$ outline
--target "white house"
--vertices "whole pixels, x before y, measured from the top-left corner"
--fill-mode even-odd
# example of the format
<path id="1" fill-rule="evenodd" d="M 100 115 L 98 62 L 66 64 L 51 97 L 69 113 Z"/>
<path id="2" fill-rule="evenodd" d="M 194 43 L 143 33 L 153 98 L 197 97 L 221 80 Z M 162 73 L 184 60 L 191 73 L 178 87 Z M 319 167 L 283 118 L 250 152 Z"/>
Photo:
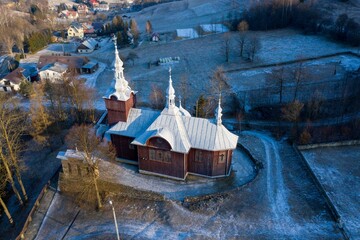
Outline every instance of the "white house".
<path id="1" fill-rule="evenodd" d="M 58 82 L 62 80 L 63 80 L 64 76 L 68 69 L 68 65 L 56 62 L 54 63 L 48 64 L 41 68 L 39 72 L 40 78 L 42 80 L 49 80 L 52 82 Z"/>
<path id="2" fill-rule="evenodd" d="M 82 25 L 76 22 L 73 22 L 70 26 L 67 32 L 68 34 L 68 39 L 75 38 L 80 38 L 80 39 L 84 38 L 84 30 Z"/>
<path id="3" fill-rule="evenodd" d="M 99 5 L 93 8 L 95 11 L 109 11 L 110 7 L 109 9 L 109 4 L 107 3 L 100 3 Z"/>

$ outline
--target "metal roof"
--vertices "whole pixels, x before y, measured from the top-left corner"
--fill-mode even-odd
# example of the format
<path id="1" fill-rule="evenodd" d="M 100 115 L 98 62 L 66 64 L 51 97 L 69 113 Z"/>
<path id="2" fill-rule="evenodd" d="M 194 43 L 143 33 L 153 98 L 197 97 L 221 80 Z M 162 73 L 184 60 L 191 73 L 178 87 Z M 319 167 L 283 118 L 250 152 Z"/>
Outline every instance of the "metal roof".
<path id="1" fill-rule="evenodd" d="M 121 122 L 121 121 L 116 124 L 107 131 L 107 133 L 112 134 L 125 136 L 130 137 L 136 137 L 143 133 L 149 126 L 159 115 L 160 113 L 155 111 L 132 108 L 131 108 L 126 122 Z"/>
<path id="2" fill-rule="evenodd" d="M 99 63 L 95 61 L 91 61 L 89 62 L 83 66 L 81 67 L 84 68 L 90 69 L 94 67 Z"/>
<path id="3" fill-rule="evenodd" d="M 235 149 L 237 144 L 238 136 L 232 133 L 228 130 L 222 125 L 218 125 L 211 119 L 207 119 L 192 117 L 182 117 L 187 132 L 189 136 L 191 142 L 192 148 L 202 149 L 212 151 L 224 150 L 229 149 Z"/>
<path id="4" fill-rule="evenodd" d="M 98 44 L 98 43 L 95 39 L 91 38 L 88 39 L 82 42 L 82 46 L 83 44 L 86 48 L 94 50 Z"/>
<path id="5" fill-rule="evenodd" d="M 185 128 L 183 121 L 180 115 L 175 115 L 161 114 L 140 136 L 136 137 L 132 144 L 139 145 L 145 145 L 148 139 L 154 136 L 159 136 L 163 138 L 169 142 L 172 148 L 172 151 L 186 153 L 190 150 L 191 146 L 188 135 Z"/>
<path id="6" fill-rule="evenodd" d="M 109 134 L 114 134 L 136 138 L 131 144 L 145 146 L 147 141 L 152 137 L 157 136 L 161 137 L 168 141 L 172 148 L 172 151 L 186 153 L 192 148 L 214 151 L 233 149 L 235 149 L 237 144 L 238 136 L 227 130 L 222 124 L 218 125 L 212 120 L 200 118 L 177 115 L 166 114 L 148 110 L 144 110 L 131 108 L 127 122 L 119 122 L 106 132 Z"/>

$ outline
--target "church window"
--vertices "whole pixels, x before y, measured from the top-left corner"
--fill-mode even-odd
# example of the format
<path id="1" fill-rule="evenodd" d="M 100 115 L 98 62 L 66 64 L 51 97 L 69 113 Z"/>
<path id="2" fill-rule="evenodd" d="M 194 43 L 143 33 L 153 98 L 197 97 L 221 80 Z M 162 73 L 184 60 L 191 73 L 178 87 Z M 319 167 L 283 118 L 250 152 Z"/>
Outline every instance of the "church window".
<path id="1" fill-rule="evenodd" d="M 171 163 L 171 152 L 167 151 L 151 149 L 149 149 L 149 159 L 153 161 L 155 161 L 167 163 Z"/>
<path id="2" fill-rule="evenodd" d="M 152 160 L 156 160 L 155 150 L 153 149 L 149 149 L 149 159 Z"/>
<path id="3" fill-rule="evenodd" d="M 163 152 L 158 150 L 157 152 L 156 150 L 156 160 L 159 161 L 163 161 Z"/>

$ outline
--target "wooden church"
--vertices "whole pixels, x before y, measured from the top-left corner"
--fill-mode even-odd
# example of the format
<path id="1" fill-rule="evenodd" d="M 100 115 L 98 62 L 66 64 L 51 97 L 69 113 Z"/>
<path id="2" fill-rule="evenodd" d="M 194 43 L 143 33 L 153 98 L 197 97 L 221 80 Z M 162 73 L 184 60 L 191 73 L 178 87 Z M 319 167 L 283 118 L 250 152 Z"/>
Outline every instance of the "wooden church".
<path id="1" fill-rule="evenodd" d="M 236 148 L 238 137 L 226 129 L 222 124 L 222 111 L 220 99 L 216 110 L 215 119 L 207 119 L 192 117 L 181 105 L 181 101 L 177 107 L 175 101 L 175 91 L 172 84 L 171 69 L 169 71 L 169 81 L 166 93 L 166 105 L 161 112 L 136 108 L 136 92 L 129 87 L 123 73 L 123 63 L 120 59 L 115 40 L 115 91 L 104 98 L 107 110 L 100 121 L 98 133 L 102 134 L 106 128 L 105 136 L 110 139 L 116 149 L 117 160 L 138 165 L 140 173 L 150 174 L 184 180 L 190 174 L 212 177 L 222 177 L 230 175 L 233 150 Z"/>

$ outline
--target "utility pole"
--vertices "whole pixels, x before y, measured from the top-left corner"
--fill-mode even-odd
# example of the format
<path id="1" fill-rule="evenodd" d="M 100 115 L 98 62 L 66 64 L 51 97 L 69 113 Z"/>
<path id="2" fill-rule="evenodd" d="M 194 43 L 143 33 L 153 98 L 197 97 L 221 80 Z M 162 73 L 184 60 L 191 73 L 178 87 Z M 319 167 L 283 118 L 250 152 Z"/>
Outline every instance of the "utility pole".
<path id="1" fill-rule="evenodd" d="M 118 227 L 116 216 L 114 207 L 111 200 L 109 202 L 112 208 L 114 218 L 115 228 L 116 228 L 117 240 L 120 240 L 119 232 Z"/>

